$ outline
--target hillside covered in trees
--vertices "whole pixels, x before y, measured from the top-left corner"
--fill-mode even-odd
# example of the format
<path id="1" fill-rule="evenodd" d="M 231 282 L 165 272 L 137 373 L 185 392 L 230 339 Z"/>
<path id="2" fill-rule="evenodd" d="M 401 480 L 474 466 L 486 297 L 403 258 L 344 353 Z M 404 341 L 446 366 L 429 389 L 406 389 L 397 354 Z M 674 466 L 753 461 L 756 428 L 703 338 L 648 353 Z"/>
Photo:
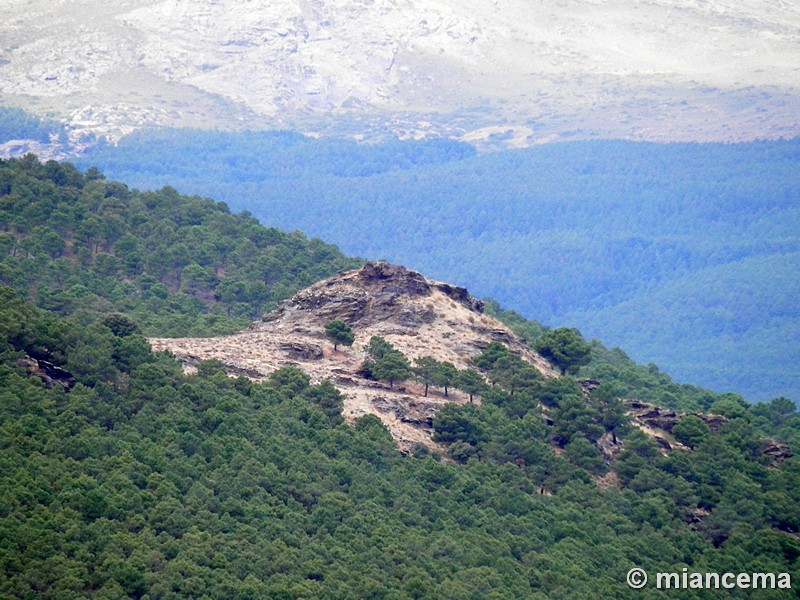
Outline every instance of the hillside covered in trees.
<path id="1" fill-rule="evenodd" d="M 624 575 L 633 566 L 655 571 L 790 573 L 795 588 L 800 577 L 800 461 L 786 452 L 775 456 L 773 437 L 788 440 L 791 451 L 800 453 L 800 415 L 786 398 L 750 406 L 739 397 L 676 384 L 654 366 L 636 366 L 622 351 L 592 343 L 589 363 L 569 366 L 561 378 L 516 377 L 520 365 L 501 344 L 487 346 L 473 366 L 493 382 L 477 404 L 449 405 L 434 418 L 435 436 L 448 450 L 442 457 L 420 448 L 403 456 L 380 421 L 370 414 L 349 425 L 341 420 L 341 394 L 329 383 L 312 384 L 301 370 L 287 365 L 260 383 L 228 376 L 214 360 L 199 364 L 196 375 L 186 375 L 171 355 L 151 352 L 142 331 L 209 332 L 236 326 L 286 293 L 337 269 L 359 265 L 321 242 L 263 227 L 248 215 L 232 215 L 224 205 L 166 190 L 138 193 L 93 171 L 29 158 L 0 162 L 0 212 L 4 239 L 0 295 L 0 595 L 12 597 L 75 598 L 485 598 L 664 597 L 654 589 L 629 590 Z M 622 399 L 643 398 L 697 413 L 679 417 L 668 453 L 620 410 Z M 535 345 L 556 343 L 543 327 L 490 303 L 489 309 Z M 788 591 L 683 590 L 680 597 L 795 597 Z M 255 296 L 226 298 L 216 291 L 228 277 L 246 286 L 261 283 Z M 597 443 L 610 432 L 621 440 L 621 450 L 609 455 Z M 184 255 L 173 248 L 183 235 L 187 240 Z M 590 393 L 576 378 L 594 377 Z"/>
<path id="2" fill-rule="evenodd" d="M 184 197 L 168 186 L 156 192 L 137 192 L 118 182 L 107 180 L 96 168 L 83 173 L 68 163 L 41 162 L 29 155 L 22 160 L 0 161 L 0 283 L 16 288 L 40 306 L 63 315 L 92 320 L 91 315 L 117 311 L 131 315 L 147 335 L 209 335 L 238 329 L 299 289 L 340 270 L 357 266 L 361 261 L 345 257 L 335 247 L 320 240 L 261 226 L 255 218 L 245 214 L 231 214 L 227 206 L 207 199 Z"/>
<path id="3" fill-rule="evenodd" d="M 723 391 L 732 390 L 758 401 L 797 393 L 800 327 L 798 307 L 800 259 L 800 208 L 800 140 L 727 144 L 654 144 L 613 141 L 567 143 L 478 155 L 466 144 L 446 140 L 393 142 L 371 145 L 332 139 L 316 140 L 289 133 L 226 133 L 169 130 L 138 133 L 80 159 L 83 166 L 97 165 L 130 185 L 156 189 L 168 184 L 184 192 L 207 194 L 279 227 L 298 229 L 338 244 L 345 252 L 386 259 L 463 286 L 552 326 L 577 326 L 587 335 L 624 348 L 640 361 L 657 363 L 679 379 Z"/>

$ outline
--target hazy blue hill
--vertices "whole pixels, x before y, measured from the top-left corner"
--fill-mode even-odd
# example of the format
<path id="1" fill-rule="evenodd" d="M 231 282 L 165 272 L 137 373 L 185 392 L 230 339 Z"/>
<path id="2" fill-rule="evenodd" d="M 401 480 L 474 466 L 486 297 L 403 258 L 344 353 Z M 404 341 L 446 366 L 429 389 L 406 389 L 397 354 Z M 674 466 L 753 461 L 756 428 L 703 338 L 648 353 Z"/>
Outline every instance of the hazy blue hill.
<path id="1" fill-rule="evenodd" d="M 37 117 L 17 108 L 0 107 L 0 144 L 7 141 L 29 139 L 44 143 L 49 142 L 52 136 L 61 141 L 66 140 L 66 130 L 63 125 L 54 121 Z"/>
<path id="2" fill-rule="evenodd" d="M 385 258 L 469 287 L 476 294 L 493 297 L 527 316 L 549 324 L 578 326 L 586 335 L 626 349 L 638 361 L 659 363 L 670 373 L 722 391 L 731 389 L 754 399 L 767 399 L 779 394 L 796 398 L 796 331 L 800 313 L 794 304 L 774 315 L 773 298 L 786 298 L 788 282 L 796 280 L 796 253 L 800 251 L 800 140 L 730 144 L 657 144 L 614 141 L 579 142 L 479 155 L 463 144 L 448 141 L 398 142 L 370 146 L 337 140 L 313 140 L 289 133 L 233 134 L 169 131 L 137 135 L 82 159 L 82 166 L 96 164 L 111 176 L 136 186 L 157 188 L 168 183 L 183 191 L 222 199 L 238 210 L 247 209 L 270 225 L 301 230 L 338 244 L 346 253 Z M 725 314 L 725 328 L 716 327 L 720 314 Z"/>
<path id="3" fill-rule="evenodd" d="M 571 320 L 585 322 L 585 330 L 602 330 L 607 338 L 624 338 L 645 355 L 659 355 L 664 363 L 671 365 L 671 374 L 682 381 L 702 381 L 714 389 L 752 389 L 754 379 L 761 387 L 750 392 L 753 397 L 775 397 L 800 388 L 800 373 L 787 366 L 800 363 L 800 321 L 798 315 L 797 299 L 800 295 L 800 254 L 758 256 L 710 268 L 666 282 L 652 290 L 646 289 L 625 301 L 599 311 L 570 314 Z M 672 330 L 658 326 L 667 320 L 674 322 Z M 725 365 L 737 365 L 739 368 L 719 368 Z"/>

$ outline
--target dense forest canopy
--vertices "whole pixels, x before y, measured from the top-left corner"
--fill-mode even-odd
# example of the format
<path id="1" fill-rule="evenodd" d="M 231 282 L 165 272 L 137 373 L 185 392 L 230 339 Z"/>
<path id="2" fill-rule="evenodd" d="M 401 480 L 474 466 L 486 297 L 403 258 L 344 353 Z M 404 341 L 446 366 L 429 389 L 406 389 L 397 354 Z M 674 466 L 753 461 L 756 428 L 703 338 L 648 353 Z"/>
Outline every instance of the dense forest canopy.
<path id="1" fill-rule="evenodd" d="M 248 215 L 232 215 L 224 205 L 173 191 L 135 192 L 93 170 L 83 173 L 69 165 L 29 158 L 0 162 L 0 209 L 3 249 L 0 302 L 0 594 L 5 597 L 80 598 L 202 598 L 563 599 L 579 597 L 663 598 L 655 589 L 629 590 L 624 575 L 633 566 L 656 571 L 789 573 L 795 586 L 800 582 L 800 459 L 770 454 L 778 437 L 800 453 L 800 414 L 785 397 L 752 406 L 739 397 L 675 384 L 654 365 L 637 366 L 621 351 L 592 342 L 590 361 L 576 375 L 595 377 L 597 386 L 589 395 L 572 375 L 550 380 L 520 376 L 526 367 L 501 344 L 492 344 L 473 362 L 495 384 L 481 390 L 481 404 L 449 405 L 435 414 L 435 436 L 448 450 L 443 458 L 422 447 L 402 456 L 380 420 L 369 415 L 347 425 L 341 415 L 342 396 L 330 382 L 313 383 L 297 367 L 282 367 L 262 384 L 227 376 L 218 361 L 199 363 L 196 375 L 186 375 L 171 355 L 152 353 L 142 333 L 164 327 L 183 334 L 235 326 L 293 289 L 338 268 L 359 264 L 319 241 L 263 227 Z M 644 396 L 697 413 L 682 417 L 672 432 L 683 445 L 666 453 L 625 416 L 621 399 Z M 535 345 L 548 330 L 490 302 L 487 307 Z M 681 598 L 741 597 L 792 598 L 793 591 L 681 590 Z M 599 443 L 612 437 L 622 440 L 618 452 L 606 454 Z M 229 298 L 220 287 L 229 278 L 236 283 Z"/>
<path id="2" fill-rule="evenodd" d="M 731 144 L 657 144 L 614 141 L 576 142 L 478 155 L 467 145 L 447 140 L 397 142 L 373 145 L 329 139 L 314 140 L 290 133 L 231 133 L 167 130 L 135 134 L 80 159 L 85 167 L 95 164 L 132 185 L 156 189 L 168 184 L 183 191 L 213 196 L 279 227 L 302 230 L 338 244 L 345 252 L 384 258 L 461 285 L 552 326 L 577 326 L 588 337 L 623 347 L 640 361 L 659 363 L 674 376 L 723 392 L 731 390 L 760 401 L 784 394 L 797 399 L 800 325 L 800 278 L 796 277 L 800 263 L 800 139 Z"/>
<path id="3" fill-rule="evenodd" d="M 41 162 L 29 155 L 23 159 L 0 162 L 0 282 L 18 289 L 40 306 L 64 315 L 90 315 L 95 312 L 123 312 L 133 317 L 147 335 L 180 336 L 228 333 L 242 327 L 297 291 L 340 270 L 355 268 L 361 261 L 343 256 L 336 247 L 297 232 L 287 233 L 263 226 L 248 214 L 231 214 L 226 205 L 208 199 L 181 196 L 170 186 L 154 192 L 137 192 L 118 182 L 108 180 L 94 168 L 83 174 L 69 163 Z"/>

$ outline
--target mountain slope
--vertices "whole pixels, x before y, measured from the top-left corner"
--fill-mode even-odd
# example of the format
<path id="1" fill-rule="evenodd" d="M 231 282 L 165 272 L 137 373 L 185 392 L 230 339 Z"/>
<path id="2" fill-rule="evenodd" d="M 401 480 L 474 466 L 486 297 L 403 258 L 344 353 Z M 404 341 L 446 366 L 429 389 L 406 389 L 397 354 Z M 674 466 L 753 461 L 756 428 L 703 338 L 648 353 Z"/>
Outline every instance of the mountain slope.
<path id="1" fill-rule="evenodd" d="M 800 127 L 795 109 L 799 91 L 797 66 L 800 55 L 800 10 L 790 3 L 734 2 L 603 2 L 571 0 L 552 5 L 525 1 L 379 0 L 367 4 L 329 0 L 240 3 L 232 1 L 132 0 L 112 4 L 91 0 L 78 3 L 36 1 L 23 4 L 8 3 L 0 9 L 0 36 L 6 41 L 0 59 L 4 104 L 46 113 L 55 111 L 74 129 L 74 140 L 88 132 L 116 137 L 142 126 L 263 127 L 366 135 L 422 136 L 431 134 L 461 136 L 470 141 L 522 145 L 562 138 L 606 137 L 653 140 L 737 140 L 797 135 Z"/>
<path id="2" fill-rule="evenodd" d="M 135 319 L 145 318 L 149 328 L 183 315 L 189 323 L 238 304 L 222 299 L 211 302 L 195 268 L 179 271 L 193 285 L 179 292 L 170 289 L 178 272 L 158 254 L 135 276 L 112 268 L 133 253 L 106 244 L 113 229 L 84 226 L 77 237 L 70 230 L 95 218 L 127 225 L 131 240 L 145 247 L 187 227 L 214 244 L 194 243 L 182 252 L 215 265 L 220 278 L 244 276 L 253 284 L 266 274 L 247 271 L 248 257 L 265 266 L 290 268 L 297 279 L 283 279 L 284 291 L 303 278 L 323 278 L 307 267 L 317 259 L 332 269 L 341 257 L 331 246 L 263 227 L 247 215 L 231 215 L 224 206 L 171 191 L 134 192 L 91 171 L 28 159 L 0 162 L 1 278 L 9 277 L 31 299 L 69 316 L 37 308 L 3 285 L 0 296 L 0 595 L 9 597 L 186 598 L 521 598 L 628 597 L 625 573 L 635 566 L 650 572 L 769 572 L 783 583 L 771 598 L 795 598 L 789 579 L 798 582 L 800 475 L 800 416 L 788 399 L 752 405 L 733 395 L 719 395 L 673 384 L 653 366 L 633 369 L 622 353 L 592 344 L 594 381 L 579 383 L 570 376 L 541 378 L 524 359 L 491 343 L 475 365 L 496 382 L 481 392 L 481 402 L 442 402 L 438 389 L 433 439 L 453 461 L 417 444 L 404 456 L 379 418 L 369 414 L 344 422 L 346 401 L 330 382 L 313 383 L 299 369 L 284 365 L 264 377 L 231 377 L 217 361 L 199 361 L 192 375 L 167 353 L 151 351 Z M 282 335 L 324 347 L 319 363 L 351 365 L 361 346 L 334 353 L 319 338 L 323 322 L 336 315 L 352 319 L 358 333 L 381 332 L 411 355 L 424 352 L 462 362 L 490 340 L 501 339 L 536 362 L 508 332 L 480 313 L 480 304 L 462 290 L 383 263 L 339 274 L 306 288 L 232 341 L 231 353 L 258 359 L 241 340 L 281 343 Z M 634 419 L 626 418 L 621 400 L 626 377 L 665 400 L 710 408 L 713 415 L 688 416 L 636 402 Z M 544 328 L 489 305 L 526 335 L 539 336 Z M 665 432 L 659 446 L 635 425 Z M 381 405 L 389 414 L 400 406 L 388 401 Z M 131 219 L 111 220 L 112 208 Z"/>
<path id="3" fill-rule="evenodd" d="M 20 160 L 0 161 L 0 282 L 12 286 L 36 305 L 87 324 L 99 319 L 130 319 L 146 335 L 198 337 L 233 333 L 300 290 L 339 271 L 356 268 L 364 262 L 344 257 L 335 247 L 295 232 L 289 234 L 264 226 L 247 214 L 231 214 L 226 205 L 202 198 L 182 196 L 169 186 L 154 192 L 141 192 L 105 178 L 96 168 L 82 173 L 67 163 L 41 162 L 30 156 Z M 687 410 L 708 409 L 717 399 L 717 395 L 697 387 L 675 382 L 652 366 L 639 366 L 619 349 L 608 350 L 594 340 L 592 363 L 585 368 L 587 378 L 612 376 L 623 394 L 665 406 Z M 486 311 L 498 316 L 531 345 L 547 328 L 488 302 Z M 412 165 L 418 156 L 403 143 L 400 153 L 384 147 L 384 153 Z M 359 169 L 386 171 L 386 163 L 355 162 Z M 704 357 L 705 365 L 713 364 L 712 357 Z"/>
<path id="4" fill-rule="evenodd" d="M 548 395 L 556 422 L 548 426 L 535 405 L 451 406 L 435 426 L 461 464 L 421 452 L 403 456 L 379 420 L 369 415 L 345 425 L 336 409 L 336 391 L 281 372 L 258 384 L 204 367 L 195 375 L 182 374 L 179 364 L 164 353 L 150 353 L 142 336 L 120 329 L 65 320 L 22 301 L 6 288 L 0 288 L 0 469 L 1 594 L 8 597 L 353 598 L 530 598 L 534 600 L 629 596 L 625 573 L 634 566 L 653 572 L 725 573 L 731 569 L 779 574 L 783 585 L 769 597 L 792 598 L 798 576 L 800 469 L 796 457 L 778 463 L 760 453 L 764 442 L 752 427 L 800 432 L 796 411 L 780 403 L 740 409 L 715 431 L 694 428 L 694 447 L 664 455 L 636 430 L 624 435 L 625 450 L 616 457 L 602 487 L 589 477 L 608 468 L 579 427 L 562 452 L 549 445 L 552 433 L 574 422 L 576 399 L 567 393 Z M 27 370 L 26 352 L 47 353 L 58 364 L 82 367 L 72 388 L 48 384 Z"/>
<path id="5" fill-rule="evenodd" d="M 19 160 L 0 160 L 0 283 L 14 287 L 37 304 L 65 316 L 120 312 L 133 317 L 145 333 L 167 335 L 210 335 L 234 331 L 300 289 L 339 270 L 358 266 L 362 261 L 345 257 L 336 247 L 302 235 L 265 227 L 249 215 L 231 213 L 227 205 L 198 197 L 182 196 L 168 186 L 156 192 L 138 192 L 117 181 L 108 181 L 96 168 L 82 173 L 69 163 L 41 162 L 31 155 Z"/>

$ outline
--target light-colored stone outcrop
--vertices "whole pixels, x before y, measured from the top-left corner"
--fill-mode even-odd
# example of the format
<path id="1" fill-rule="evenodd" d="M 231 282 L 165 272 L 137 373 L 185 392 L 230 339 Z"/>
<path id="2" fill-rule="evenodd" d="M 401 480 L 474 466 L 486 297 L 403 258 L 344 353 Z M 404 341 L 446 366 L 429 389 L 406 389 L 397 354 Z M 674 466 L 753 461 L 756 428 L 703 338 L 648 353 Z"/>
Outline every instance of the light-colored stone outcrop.
<path id="1" fill-rule="evenodd" d="M 468 402 L 466 394 L 450 389 L 447 399 L 439 389 L 431 387 L 427 398 L 423 397 L 423 386 L 411 381 L 390 385 L 362 378 L 356 373 L 366 356 L 364 348 L 372 336 L 382 336 L 410 359 L 430 355 L 464 369 L 470 367 L 470 360 L 492 341 L 501 341 L 548 377 L 557 374 L 549 363 L 531 350 L 500 322 L 482 313 L 482 303 L 469 295 L 463 288 L 429 280 L 414 271 L 385 263 L 368 263 L 359 270 L 342 273 L 306 288 L 239 333 L 215 338 L 169 338 L 151 339 L 154 350 L 168 350 L 181 359 L 188 371 L 201 360 L 216 358 L 225 363 L 232 375 L 243 375 L 259 381 L 276 369 L 287 364 L 296 365 L 309 374 L 315 383 L 328 378 L 346 395 L 344 415 L 349 422 L 365 414 L 375 414 L 386 424 L 401 447 L 406 450 L 418 441 L 436 447 L 431 440 L 431 419 L 437 407 L 447 402 Z M 345 320 L 353 329 L 356 337 L 355 345 L 335 350 L 324 334 L 324 324 L 335 319 Z"/>

